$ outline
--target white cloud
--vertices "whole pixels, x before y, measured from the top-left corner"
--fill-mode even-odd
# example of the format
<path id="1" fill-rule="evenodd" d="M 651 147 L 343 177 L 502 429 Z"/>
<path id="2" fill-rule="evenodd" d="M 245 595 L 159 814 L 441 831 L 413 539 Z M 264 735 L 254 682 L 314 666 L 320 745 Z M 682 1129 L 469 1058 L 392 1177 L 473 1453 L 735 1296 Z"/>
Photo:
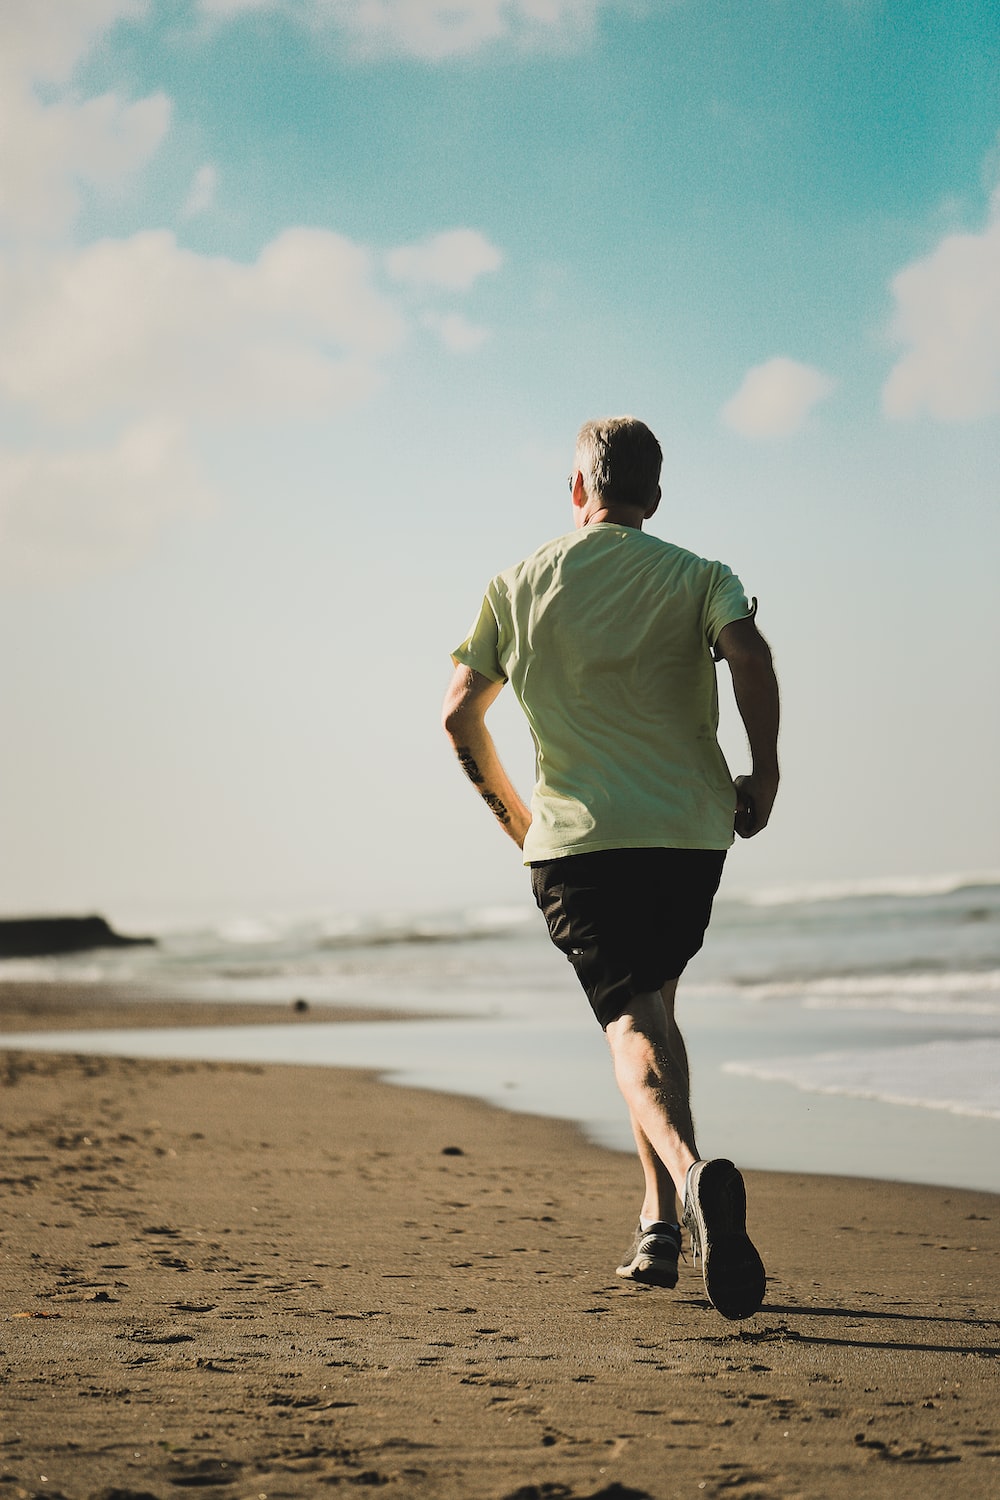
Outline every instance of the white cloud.
<path id="1" fill-rule="evenodd" d="M 54 0 L 3 0 L 3 46 L 0 50 L 0 68 L 5 84 L 16 78 L 37 79 L 52 83 L 65 83 L 96 39 L 119 20 L 139 20 L 149 12 L 150 0 L 74 0 L 69 4 Z"/>
<path id="2" fill-rule="evenodd" d="M 457 297 L 502 263 L 502 254 L 474 229 L 451 230 L 383 255 L 326 229 L 289 228 L 265 246 L 251 264 L 186 250 L 167 229 L 74 247 L 66 242 L 84 188 L 115 191 L 156 153 L 170 126 L 171 102 L 162 92 L 133 101 L 124 90 L 88 97 L 74 83 L 80 64 L 116 23 L 140 20 L 153 10 L 149 0 L 0 0 L 0 236 L 0 391 L 4 429 L 34 434 L 20 451 L 0 447 L 0 550 L 7 575 L 58 577 L 129 560 L 150 543 L 165 519 L 210 498 L 195 442 L 205 424 L 261 422 L 340 413 L 370 394 L 432 298 Z M 469 38 L 496 5 L 406 6 L 366 0 L 203 0 L 202 10 L 221 19 L 242 10 L 280 9 L 355 36 L 368 29 L 398 38 L 455 25 Z M 435 310 L 429 324 L 446 349 L 467 355 L 489 336 L 453 309 Z M 213 207 L 219 178 L 213 162 L 197 171 L 179 213 L 190 218 Z M 544 16 L 548 0 L 517 0 L 517 14 Z"/>
<path id="3" fill-rule="evenodd" d="M 460 314 L 452 313 L 441 316 L 429 312 L 421 320 L 423 324 L 437 335 L 445 347 L 454 353 L 463 354 L 475 352 L 490 338 L 490 330 L 472 323 Z"/>
<path id="4" fill-rule="evenodd" d="M 278 8 L 273 0 L 199 0 L 201 12 L 211 17 L 226 18 L 243 13 Z"/>
<path id="5" fill-rule="evenodd" d="M 111 93 L 81 101 L 64 99 L 43 107 L 28 91 L 9 90 L 0 94 L 0 227 L 28 235 L 57 233 L 71 222 L 78 206 L 80 184 L 111 189 L 141 167 L 154 154 L 169 127 L 171 103 L 161 92 L 132 104 Z"/>
<path id="6" fill-rule="evenodd" d="M 981 234 L 956 234 L 945 237 L 930 255 L 904 268 L 891 283 L 896 306 L 891 335 L 906 350 L 891 371 L 883 389 L 883 409 L 890 418 L 910 418 L 924 412 L 943 422 L 967 422 L 1000 413 L 1000 217 Z"/>
<path id="7" fill-rule="evenodd" d="M 0 552 L 6 577 L 45 583 L 126 564 L 151 545 L 166 519 L 205 506 L 211 493 L 190 439 L 204 420 L 269 418 L 337 410 L 367 394 L 380 377 L 380 363 L 405 337 L 405 320 L 371 284 L 371 253 L 332 233 L 297 229 L 275 238 L 251 266 L 187 252 L 164 230 L 0 266 L 0 392 L 10 417 L 20 411 L 45 432 L 47 446 L 24 452 L 0 451 Z M 109 443 L 86 438 L 109 430 L 119 435 Z M 79 434 L 68 446 L 67 431 Z"/>
<path id="8" fill-rule="evenodd" d="M 32 578 L 59 577 L 128 561 L 153 539 L 163 520 L 209 492 L 191 442 L 204 423 L 263 421 L 340 413 L 370 394 L 414 325 L 428 326 L 451 352 L 468 355 L 489 336 L 454 310 L 404 313 L 375 281 L 378 259 L 372 251 L 328 230 L 293 228 L 270 241 L 251 265 L 180 248 L 170 231 L 152 231 L 75 249 L 0 260 L 0 400 L 10 421 L 21 415 L 49 437 L 48 448 L 27 452 L 0 451 L 0 543 L 7 573 Z M 455 253 L 431 254 L 422 276 L 433 288 L 464 289 L 496 253 L 474 231 L 440 237 Z"/>
<path id="9" fill-rule="evenodd" d="M 214 206 L 218 180 L 218 173 L 216 167 L 210 163 L 202 166 L 196 173 L 187 197 L 181 211 L 183 218 L 188 219 L 195 217 L 209 210 Z"/>
<path id="10" fill-rule="evenodd" d="M 0 394 L 53 422 L 74 423 L 153 412 L 193 420 L 210 414 L 240 418 L 336 408 L 368 393 L 377 380 L 380 360 L 399 346 L 406 334 L 402 316 L 372 284 L 372 257 L 367 250 L 330 231 L 291 228 L 270 242 L 252 265 L 198 255 L 179 247 L 169 231 L 149 231 L 121 241 L 109 240 L 40 261 L 0 267 Z"/>
<path id="11" fill-rule="evenodd" d="M 243 12 L 274 8 L 298 16 L 313 29 L 339 32 L 360 55 L 390 53 L 411 55 L 432 61 L 469 53 L 494 42 L 509 41 L 521 47 L 574 44 L 590 33 L 600 8 L 622 8 L 629 0 L 200 0 L 201 10 L 208 16 L 224 19 Z"/>
<path id="12" fill-rule="evenodd" d="M 816 404 L 833 392 L 836 383 L 820 370 L 786 357 L 775 357 L 749 370 L 738 391 L 723 408 L 721 415 L 726 424 L 748 438 L 772 438 L 788 436 L 799 430 Z"/>
<path id="13" fill-rule="evenodd" d="M 114 21 L 142 16 L 147 6 L 139 0 L 74 0 L 74 5 L 58 7 L 40 0 L 5 0 L 0 68 L 0 229 L 22 234 L 56 233 L 70 223 L 77 207 L 81 183 L 107 190 L 113 188 L 144 164 L 157 149 L 170 124 L 171 102 L 161 92 L 132 103 L 113 93 L 81 99 L 69 87 L 73 71 L 98 38 Z M 36 84 L 57 85 L 55 96 L 43 102 L 36 92 Z"/>
<path id="14" fill-rule="evenodd" d="M 0 449 L 0 575 L 7 580 L 55 583 L 130 561 L 146 549 L 161 526 L 172 517 L 204 510 L 214 499 L 180 432 L 164 423 L 143 423 L 127 429 L 110 446 L 14 453 Z"/>
<path id="15" fill-rule="evenodd" d="M 436 234 L 416 244 L 396 248 L 385 256 L 386 267 L 391 279 L 418 287 L 430 287 L 453 291 L 468 291 L 480 276 L 496 271 L 503 262 L 502 252 L 490 243 L 480 232 L 469 229 L 455 229 Z"/>

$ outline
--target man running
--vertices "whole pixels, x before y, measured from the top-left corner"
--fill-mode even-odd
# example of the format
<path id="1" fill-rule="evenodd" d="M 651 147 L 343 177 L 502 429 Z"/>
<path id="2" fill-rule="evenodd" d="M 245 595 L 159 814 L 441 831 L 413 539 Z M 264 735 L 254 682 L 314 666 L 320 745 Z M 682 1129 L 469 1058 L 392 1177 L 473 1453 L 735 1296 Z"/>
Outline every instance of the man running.
<path id="1" fill-rule="evenodd" d="M 730 1160 L 699 1158 L 691 1112 L 687 1054 L 673 1014 L 678 978 L 703 941 L 733 832 L 750 838 L 766 826 L 778 787 L 778 689 L 769 651 L 738 578 L 722 563 L 704 560 L 641 530 L 660 504 L 661 446 L 647 426 L 630 416 L 587 422 L 578 435 L 570 484 L 575 528 L 491 580 L 473 630 L 453 654 L 455 670 L 444 705 L 444 726 L 466 775 L 522 853 L 553 942 L 570 960 L 609 1042 L 617 1082 L 627 1104 L 646 1186 L 636 1237 L 618 1275 L 667 1288 L 676 1285 L 681 1238 L 677 1201 L 712 1304 L 729 1319 L 751 1316 L 763 1302 L 766 1272 L 746 1230 L 744 1180 Z M 536 751 L 536 782 L 528 808 L 499 762 L 484 716 L 508 681 L 528 720 Z M 715 660 L 726 660 L 749 744 L 753 770 L 733 782 L 717 740 L 718 708 Z"/>

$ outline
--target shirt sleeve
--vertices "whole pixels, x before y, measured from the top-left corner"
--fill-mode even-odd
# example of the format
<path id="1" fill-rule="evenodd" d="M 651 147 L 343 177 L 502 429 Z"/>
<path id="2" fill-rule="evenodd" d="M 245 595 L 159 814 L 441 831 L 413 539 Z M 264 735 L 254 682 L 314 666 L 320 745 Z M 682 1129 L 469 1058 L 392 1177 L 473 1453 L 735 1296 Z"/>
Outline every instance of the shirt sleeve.
<path id="1" fill-rule="evenodd" d="M 754 617 L 757 607 L 757 600 L 748 601 L 741 580 L 723 563 L 713 563 L 712 568 L 712 577 L 706 599 L 704 617 L 705 636 L 714 651 L 719 634 L 725 626 L 738 620 Z"/>
<path id="2" fill-rule="evenodd" d="M 493 601 L 492 585 L 485 597 L 474 625 L 464 640 L 452 653 L 452 659 L 456 665 L 465 665 L 493 681 L 506 681 L 506 675 L 500 663 L 499 656 L 500 627 Z"/>

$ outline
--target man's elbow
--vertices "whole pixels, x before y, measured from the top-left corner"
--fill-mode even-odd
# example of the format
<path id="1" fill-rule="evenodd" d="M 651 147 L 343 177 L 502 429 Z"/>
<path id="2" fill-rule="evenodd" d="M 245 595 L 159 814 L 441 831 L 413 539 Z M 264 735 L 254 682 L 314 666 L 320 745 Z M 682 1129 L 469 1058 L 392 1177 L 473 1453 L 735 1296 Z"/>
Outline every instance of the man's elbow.
<path id="1" fill-rule="evenodd" d="M 442 722 L 445 733 L 456 744 L 466 744 L 469 735 L 479 733 L 483 727 L 485 714 L 503 686 L 502 681 L 495 681 L 467 668 L 458 668 L 445 696 L 442 712 Z"/>
<path id="2" fill-rule="evenodd" d="M 442 712 L 442 727 L 447 738 L 454 744 L 460 742 L 464 717 L 460 707 L 452 705 L 446 700 Z"/>
<path id="3" fill-rule="evenodd" d="M 442 729 L 453 745 L 464 744 L 469 735 L 482 720 L 482 715 L 472 708 L 465 698 L 449 693 L 444 702 L 442 712 Z"/>
<path id="4" fill-rule="evenodd" d="M 751 653 L 729 662 L 731 677 L 738 696 L 743 693 L 752 693 L 756 695 L 776 696 L 778 692 L 778 681 L 770 651 Z"/>

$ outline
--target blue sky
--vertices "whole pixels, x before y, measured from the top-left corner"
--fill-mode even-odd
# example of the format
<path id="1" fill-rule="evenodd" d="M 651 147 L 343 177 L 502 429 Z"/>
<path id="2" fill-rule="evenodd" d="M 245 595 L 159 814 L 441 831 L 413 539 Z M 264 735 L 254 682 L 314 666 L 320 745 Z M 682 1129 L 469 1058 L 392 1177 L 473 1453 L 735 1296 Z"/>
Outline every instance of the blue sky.
<path id="1" fill-rule="evenodd" d="M 524 897 L 517 859 L 459 777 L 436 724 L 451 648 L 465 633 L 488 577 L 570 524 L 564 491 L 576 427 L 589 416 L 632 410 L 653 425 L 665 449 L 664 505 L 650 529 L 733 566 L 759 603 L 785 691 L 784 787 L 771 829 L 733 854 L 727 878 L 735 888 L 1000 866 L 994 593 L 1000 432 L 1000 27 L 992 4 L 946 0 L 676 0 L 75 0 L 73 7 L 9 0 L 0 17 L 0 544 L 3 701 L 0 909 L 100 906 L 120 914 L 233 907 L 416 907 Z M 512 704 L 494 714 L 509 769 L 526 791 L 531 757 Z M 727 711 L 722 732 L 735 773 L 743 766 L 740 727 Z"/>

